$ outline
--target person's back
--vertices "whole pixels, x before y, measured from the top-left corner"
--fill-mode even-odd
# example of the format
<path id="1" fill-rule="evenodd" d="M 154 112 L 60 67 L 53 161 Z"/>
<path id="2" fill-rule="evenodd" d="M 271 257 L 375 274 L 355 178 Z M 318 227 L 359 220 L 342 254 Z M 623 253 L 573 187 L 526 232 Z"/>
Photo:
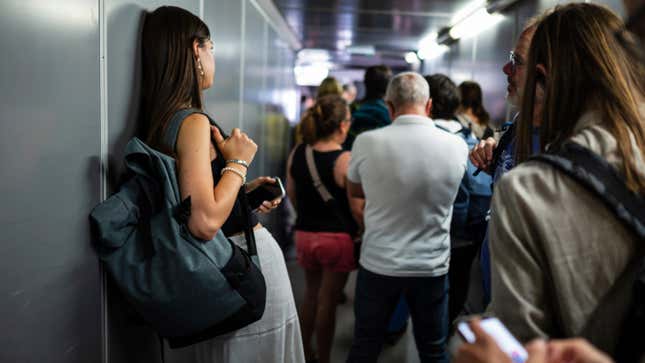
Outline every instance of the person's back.
<path id="1" fill-rule="evenodd" d="M 403 295 L 409 305 L 419 357 L 422 362 L 447 362 L 445 346 L 448 328 L 447 304 L 448 282 L 447 274 L 450 260 L 450 226 L 453 203 L 466 168 L 467 144 L 459 137 L 438 129 L 427 115 L 432 105 L 427 82 L 417 73 L 405 72 L 394 77 L 387 88 L 386 99 L 390 113 L 395 120 L 392 125 L 363 133 L 356 139 L 347 176 L 350 194 L 355 197 L 365 196 L 366 203 L 364 214 L 365 228 L 357 278 L 355 312 L 356 316 L 355 337 L 347 362 L 375 361 L 381 349 L 390 313 Z"/>
<path id="2" fill-rule="evenodd" d="M 605 8 L 593 4 L 579 3 L 558 7 L 542 20 L 534 35 L 527 66 L 538 71 L 536 76 L 528 78 L 523 99 L 523 108 L 517 128 L 516 160 L 521 163 L 502 178 L 496 187 L 505 192 L 494 194 L 490 232 L 492 272 L 492 298 L 490 310 L 500 317 L 518 338 L 527 340 L 536 336 L 584 337 L 603 350 L 612 353 L 620 336 L 621 324 L 631 293 L 631 285 L 614 291 L 613 287 L 624 279 L 623 273 L 630 262 L 642 257 L 643 245 L 635 233 L 629 230 L 603 202 L 570 177 L 550 166 L 527 159 L 533 146 L 530 117 L 536 104 L 544 104 L 544 118 L 540 126 L 542 151 L 558 150 L 565 142 L 577 143 L 607 161 L 625 181 L 626 186 L 634 193 L 642 196 L 645 192 L 645 167 L 643 151 L 645 147 L 645 126 L 639 106 L 645 93 L 639 83 L 643 78 L 643 68 L 624 54 L 629 43 L 622 44 L 613 35 L 625 27 L 617 16 Z M 604 298 L 609 292 L 619 302 L 603 306 Z M 539 102 L 536 90 L 544 90 L 545 102 Z M 615 74 L 625 74 L 625 79 L 616 78 Z M 565 80 L 555 74 L 568 74 Z M 575 89 L 564 99 L 564 94 Z M 601 307 L 602 314 L 595 313 Z"/>
<path id="3" fill-rule="evenodd" d="M 452 207 L 461 179 L 464 175 L 467 151 L 465 143 L 457 136 L 449 134 L 437 128 L 430 119 L 419 116 L 408 115 L 397 118 L 393 124 L 384 128 L 367 132 L 359 136 L 356 143 L 353 163 L 357 164 L 366 198 L 364 248 L 361 257 L 361 265 L 382 273 L 411 274 L 427 274 L 430 269 L 439 275 L 448 269 L 450 241 L 449 235 Z M 392 245 L 407 247 L 397 251 L 392 251 Z"/>

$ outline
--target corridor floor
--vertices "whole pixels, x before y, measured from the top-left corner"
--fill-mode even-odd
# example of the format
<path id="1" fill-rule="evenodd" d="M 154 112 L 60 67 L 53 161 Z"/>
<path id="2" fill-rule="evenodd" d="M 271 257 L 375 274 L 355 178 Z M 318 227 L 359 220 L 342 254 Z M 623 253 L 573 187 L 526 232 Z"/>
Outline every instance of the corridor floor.
<path id="1" fill-rule="evenodd" d="M 356 272 L 352 272 L 349 277 L 345 290 L 348 299 L 346 303 L 339 305 L 337 312 L 337 323 L 333 349 L 331 355 L 332 359 L 332 363 L 344 363 L 351 345 L 353 334 L 354 315 L 353 311 L 354 291 L 356 280 Z M 385 346 L 377 363 L 418 363 L 419 359 L 416 353 L 416 349 L 412 335 L 411 324 L 409 323 L 408 328 L 404 336 L 393 346 Z M 298 307 L 304 294 L 304 272 L 295 259 L 295 253 L 291 251 L 287 255 L 287 266 L 291 281 L 295 299 Z"/>

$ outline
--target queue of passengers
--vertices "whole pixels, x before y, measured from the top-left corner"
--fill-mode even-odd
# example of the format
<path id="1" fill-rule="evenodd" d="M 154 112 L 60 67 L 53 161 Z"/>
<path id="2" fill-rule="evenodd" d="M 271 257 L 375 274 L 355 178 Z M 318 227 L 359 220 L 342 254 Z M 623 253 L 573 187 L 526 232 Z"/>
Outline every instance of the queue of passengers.
<path id="1" fill-rule="evenodd" d="M 522 343 L 535 338 L 585 338 L 591 342 L 564 339 L 528 344 L 529 362 L 608 362 L 617 355 L 625 306 L 612 305 L 594 314 L 609 292 L 628 302 L 630 291 L 613 289 L 629 262 L 643 254 L 643 240 L 598 199 L 578 183 L 546 164 L 528 160 L 534 154 L 552 150 L 569 141 L 579 144 L 611 164 L 624 180 L 629 191 L 642 198 L 645 191 L 644 65 L 636 56 L 639 46 L 618 16 L 606 8 L 585 2 L 555 7 L 527 24 L 503 70 L 508 78 L 508 99 L 520 112 L 501 139 L 495 139 L 481 100 L 481 89 L 469 82 L 457 87 L 447 76 L 406 72 L 394 76 L 384 67 L 371 67 L 364 78 L 368 96 L 351 112 L 341 87 L 331 84 L 331 94 L 320 96 L 303 117 L 299 133 L 303 138 L 288 158 L 287 194 L 297 208 L 296 241 L 298 261 L 305 271 L 307 292 L 297 314 L 283 255 L 270 233 L 253 219 L 259 259 L 267 287 L 266 308 L 261 319 L 245 327 L 184 348 L 192 351 L 197 362 L 329 362 L 334 333 L 335 311 L 349 272 L 357 268 L 354 336 L 347 362 L 376 362 L 396 308 L 404 303 L 412 319 L 414 337 L 421 362 L 447 362 L 450 324 L 464 310 L 495 314 Z M 243 131 L 235 128 L 227 138 L 203 109 L 202 92 L 212 85 L 215 68 L 209 29 L 197 16 L 177 7 L 161 7 L 145 17 L 142 46 L 142 98 L 148 144 L 177 159 L 180 196 L 192 202 L 187 228 L 192 235 L 207 242 L 221 229 L 233 242 L 246 249 L 241 216 L 252 214 L 240 198 L 240 187 L 248 191 L 276 180 L 264 176 L 245 184 L 247 173 L 258 147 Z M 511 362 L 475 319 L 470 324 L 477 339 L 473 344 L 463 344 L 454 358 L 457 362 Z M 262 202 L 256 211 L 268 214 L 281 199 Z M 480 285 L 480 293 L 467 293 L 471 285 Z M 496 186 L 493 196 L 485 187 L 492 182 Z M 354 252 L 360 236 L 360 258 Z M 486 224 L 486 210 L 491 209 L 490 223 Z M 469 274 L 473 259 L 476 273 Z"/>
<path id="2" fill-rule="evenodd" d="M 350 160 L 327 168 L 347 167 L 345 186 L 347 199 L 364 198 L 363 210 L 356 211 L 357 201 L 345 206 L 363 229 L 356 290 L 354 339 L 347 362 L 375 362 L 382 348 L 388 323 L 402 295 L 410 308 L 416 344 L 421 362 L 448 361 L 445 344 L 449 334 L 449 323 L 463 311 L 495 314 L 520 341 L 527 341 L 536 337 L 585 337 L 597 348 L 579 340 L 549 342 L 553 354 L 589 354 L 589 359 L 604 357 L 596 348 L 616 357 L 624 316 L 631 290 L 614 288 L 622 279 L 627 266 L 644 251 L 639 236 L 617 218 L 616 214 L 581 185 L 547 164 L 526 160 L 532 155 L 554 149 L 571 140 L 607 160 L 623 177 L 629 190 L 640 196 L 645 190 L 643 99 L 643 64 L 634 58 L 638 45 L 615 14 L 601 6 L 589 4 L 562 5 L 528 22 L 503 70 L 508 78 L 508 101 L 521 110 L 500 139 L 493 139 L 485 111 L 471 107 L 458 116 L 460 100 L 477 93 L 476 84 L 469 82 L 458 87 L 443 74 L 423 78 L 414 73 L 403 73 L 391 78 L 383 102 L 392 121 L 363 130 L 363 115 L 354 118 Z M 482 207 L 468 205 L 460 195 L 465 190 L 485 201 L 486 193 L 471 193 L 488 184 L 473 175 L 476 168 L 489 174 L 495 187 L 487 233 L 482 213 Z M 455 357 L 459 361 L 495 361 L 503 356 L 484 356 L 493 350 L 488 337 L 476 321 L 473 325 L 481 344 L 465 344 Z M 320 269 L 333 268 L 333 259 L 325 258 L 337 245 L 296 240 L 298 250 L 318 249 Z M 624 305 L 604 306 L 605 296 L 611 292 Z M 481 288 L 470 295 L 464 309 L 465 291 L 469 284 L 481 284 Z M 475 275 L 480 280 L 469 281 L 470 265 L 478 252 Z M 477 140 L 467 161 L 465 157 L 469 137 Z M 532 344 L 530 352 L 546 350 L 546 344 Z M 317 214 L 337 215 L 332 209 L 322 210 L 316 205 Z M 344 244 L 349 252 L 352 230 L 348 230 Z M 291 166 L 290 173 L 308 174 Z M 313 351 L 306 349 L 307 359 L 314 359 Z M 600 316 L 594 313 L 599 306 L 604 308 Z M 294 183 L 296 191 L 303 181 Z M 318 355 L 328 357 L 328 350 Z"/>

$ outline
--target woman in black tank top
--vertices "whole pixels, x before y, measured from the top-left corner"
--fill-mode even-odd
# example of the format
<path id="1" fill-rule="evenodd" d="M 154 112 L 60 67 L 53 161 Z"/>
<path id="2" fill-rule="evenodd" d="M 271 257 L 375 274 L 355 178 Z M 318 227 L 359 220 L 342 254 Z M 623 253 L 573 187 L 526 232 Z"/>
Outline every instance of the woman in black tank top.
<path id="1" fill-rule="evenodd" d="M 347 104 L 340 96 L 331 95 L 320 98 L 314 106 L 306 112 L 301 123 L 301 132 L 305 143 L 297 145 L 292 152 L 288 160 L 287 192 L 291 201 L 295 204 L 297 215 L 295 238 L 299 264 L 304 268 L 306 275 L 305 297 L 299 310 L 305 354 L 308 361 L 316 359 L 312 347 L 311 341 L 312 333 L 316 330 L 318 361 L 322 363 L 329 363 L 335 324 L 335 311 L 349 272 L 355 268 L 352 237 L 357 233 L 358 228 L 351 210 L 362 210 L 361 206 L 362 200 L 348 197 L 346 189 L 346 175 L 350 159 L 350 152 L 342 149 L 350 124 L 350 114 Z M 321 183 L 333 198 L 333 202 L 325 203 L 315 184 L 307 162 L 306 152 L 309 147 L 313 149 L 313 161 Z"/>

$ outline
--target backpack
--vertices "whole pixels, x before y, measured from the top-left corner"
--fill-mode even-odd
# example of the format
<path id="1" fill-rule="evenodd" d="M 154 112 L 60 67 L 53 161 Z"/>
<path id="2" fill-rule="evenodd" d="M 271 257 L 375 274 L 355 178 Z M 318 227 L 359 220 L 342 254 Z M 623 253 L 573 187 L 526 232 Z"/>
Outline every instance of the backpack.
<path id="1" fill-rule="evenodd" d="M 211 241 L 200 240 L 191 235 L 187 225 L 191 209 L 190 196 L 181 202 L 177 179 L 175 159 L 153 149 L 137 138 L 133 138 L 126 147 L 125 159 L 126 169 L 132 176 L 118 191 L 93 209 L 90 216 L 94 244 L 99 257 L 110 276 L 137 313 L 163 338 L 167 339 L 171 348 L 179 348 L 239 329 L 260 319 L 264 312 L 266 300 L 266 285 L 259 267 L 259 261 L 251 227 L 246 223 L 248 253 L 226 238 L 220 229 Z M 174 116 L 168 129 L 175 130 L 169 137 L 175 143 L 180 123 L 190 112 L 180 112 Z"/>
<path id="2" fill-rule="evenodd" d="M 478 245 L 483 242 L 474 238 L 477 234 L 470 230 L 472 226 L 482 223 L 486 223 L 486 218 L 492 196 L 492 177 L 485 173 L 475 175 L 477 168 L 467 159 L 467 168 L 461 181 L 455 201 L 453 204 L 453 212 L 451 224 L 451 235 L 455 237 L 453 240 L 464 241 L 471 241 Z M 444 131 L 461 137 L 466 143 L 470 151 L 479 141 L 472 133 L 470 129 L 462 126 L 458 121 L 453 121 L 459 125 L 460 129 L 455 131 L 442 126 L 439 123 L 435 122 L 436 127 Z M 461 242 L 454 243 L 452 247 L 460 247 Z"/>
<path id="3" fill-rule="evenodd" d="M 609 163 L 588 149 L 576 143 L 569 142 L 554 150 L 550 150 L 546 153 L 534 156 L 529 159 L 551 165 L 573 179 L 603 201 L 606 206 L 615 213 L 617 219 L 633 231 L 641 240 L 645 242 L 645 198 L 634 193 L 626 187 L 624 180 Z M 592 314 L 588 324 L 582 332 L 596 331 L 606 335 L 603 321 L 616 318 L 603 312 L 606 307 L 614 307 L 620 304 L 625 306 L 625 317 L 620 325 L 621 329 L 614 352 L 614 358 L 619 362 L 638 362 L 645 352 L 645 345 L 642 338 L 645 325 L 645 257 L 639 254 L 628 265 L 613 287 L 609 291 Z M 618 300 L 616 292 L 631 289 L 631 298 L 627 303 Z"/>

